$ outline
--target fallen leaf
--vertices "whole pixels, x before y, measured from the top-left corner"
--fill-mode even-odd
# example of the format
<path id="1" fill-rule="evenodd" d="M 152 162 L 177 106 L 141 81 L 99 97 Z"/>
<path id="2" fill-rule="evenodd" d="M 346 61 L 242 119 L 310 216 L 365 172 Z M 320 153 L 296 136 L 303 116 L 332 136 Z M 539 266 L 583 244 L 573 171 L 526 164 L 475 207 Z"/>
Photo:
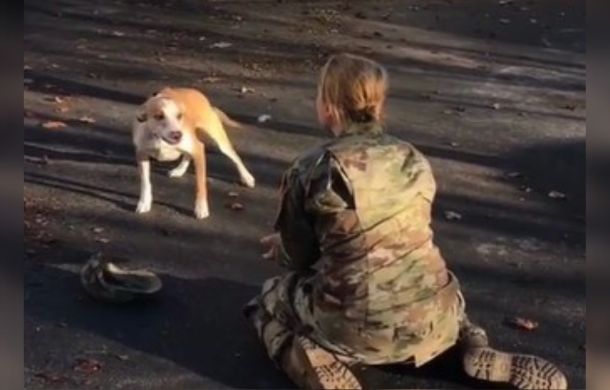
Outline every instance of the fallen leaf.
<path id="1" fill-rule="evenodd" d="M 53 130 L 60 129 L 67 127 L 66 123 L 59 121 L 47 121 L 42 124 L 43 129 L 44 128 Z"/>
<path id="2" fill-rule="evenodd" d="M 53 97 L 49 97 L 45 99 L 54 103 L 61 104 L 65 102 L 65 101 L 62 97 L 58 96 L 51 96 Z"/>
<path id="3" fill-rule="evenodd" d="M 520 189 L 525 192 L 528 193 L 532 192 L 532 188 L 527 186 L 521 186 Z"/>
<path id="4" fill-rule="evenodd" d="M 227 207 L 228 208 L 235 211 L 242 211 L 244 208 L 243 204 L 242 204 L 238 202 L 234 202 L 226 205 Z"/>
<path id="5" fill-rule="evenodd" d="M 61 105 L 56 108 L 55 111 L 59 113 L 65 113 L 69 111 L 70 109 L 69 107 L 65 105 Z"/>
<path id="6" fill-rule="evenodd" d="M 111 241 L 107 238 L 101 237 L 97 237 L 95 240 L 95 241 L 105 244 L 109 243 Z"/>
<path id="7" fill-rule="evenodd" d="M 78 358 L 74 367 L 73 368 L 75 371 L 85 373 L 83 374 L 90 375 L 99 372 L 102 368 L 102 363 L 94 359 L 88 358 Z"/>
<path id="8" fill-rule="evenodd" d="M 121 37 L 125 35 L 125 33 L 123 32 L 114 30 L 110 33 L 114 36 Z"/>
<path id="9" fill-rule="evenodd" d="M 233 44 L 228 42 L 224 42 L 220 41 L 222 42 L 217 42 L 210 45 L 209 47 L 212 48 L 218 48 L 222 49 L 231 47 Z"/>
<path id="10" fill-rule="evenodd" d="M 125 361 L 129 359 L 129 355 L 125 354 L 116 354 L 115 356 L 118 360 Z"/>
<path id="11" fill-rule="evenodd" d="M 458 221 L 462 219 L 462 215 L 461 214 L 454 211 L 449 211 L 449 210 L 444 212 L 445 219 L 449 221 Z"/>
<path id="12" fill-rule="evenodd" d="M 459 145 L 460 144 L 454 141 L 453 141 L 448 144 L 453 147 L 458 147 Z"/>
<path id="13" fill-rule="evenodd" d="M 263 123 L 267 122 L 272 119 L 271 115 L 267 114 L 263 114 L 259 116 L 258 116 L 257 120 L 259 123 Z"/>
<path id="14" fill-rule="evenodd" d="M 91 124 L 96 122 L 94 118 L 90 117 L 85 115 L 86 116 L 81 116 L 79 119 L 80 122 L 87 123 Z"/>
<path id="15" fill-rule="evenodd" d="M 497 3 L 502 6 L 503 6 L 511 4 L 515 1 L 513 0 L 501 0 Z"/>
<path id="16" fill-rule="evenodd" d="M 501 18 L 503 19 L 499 19 L 499 22 L 502 24 L 507 25 L 511 23 L 511 20 L 506 18 Z"/>
<path id="17" fill-rule="evenodd" d="M 57 322 L 57 326 L 61 328 L 67 328 L 68 324 L 66 322 L 62 321 L 58 323 Z"/>
<path id="18" fill-rule="evenodd" d="M 198 41 L 205 41 L 206 39 L 206 37 L 204 36 L 199 36 L 198 39 Z"/>
<path id="19" fill-rule="evenodd" d="M 103 232 L 104 230 L 104 228 L 100 227 L 95 227 L 92 229 L 93 233 L 94 233 L 98 234 Z"/>
<path id="20" fill-rule="evenodd" d="M 29 85 L 34 83 L 34 80 L 30 78 L 24 78 L 23 81 L 24 84 Z"/>
<path id="21" fill-rule="evenodd" d="M 563 106 L 563 108 L 568 110 L 572 111 L 576 110 L 577 106 L 576 104 L 567 104 Z"/>
<path id="22" fill-rule="evenodd" d="M 530 18 L 529 21 L 531 24 L 537 24 L 538 22 L 539 21 L 535 18 Z"/>
<path id="23" fill-rule="evenodd" d="M 252 93 L 256 92 L 255 91 L 253 88 L 245 87 L 247 86 L 242 86 L 239 90 L 241 94 Z"/>
<path id="24" fill-rule="evenodd" d="M 495 110 L 499 110 L 501 108 L 501 104 L 499 103 L 493 103 L 491 107 L 492 108 Z"/>
<path id="25" fill-rule="evenodd" d="M 514 317 L 507 320 L 507 323 L 510 325 L 523 330 L 531 331 L 535 330 L 539 326 L 538 322 L 528 319 L 520 317 Z"/>
<path id="26" fill-rule="evenodd" d="M 207 77 L 205 77 L 201 80 L 204 82 L 210 83 L 214 83 L 220 81 L 221 79 L 222 78 L 211 76 Z"/>
<path id="27" fill-rule="evenodd" d="M 448 115 L 453 113 L 453 110 L 449 109 L 445 109 L 443 112 L 443 114 L 444 114 Z"/>
<path id="28" fill-rule="evenodd" d="M 567 197 L 566 194 L 563 193 L 558 191 L 553 190 L 548 193 L 548 197 L 554 199 L 564 199 Z"/>
<path id="29" fill-rule="evenodd" d="M 239 197 L 239 193 L 235 191 L 230 191 L 227 193 L 227 197 L 228 196 L 232 198 L 234 198 Z"/>
<path id="30" fill-rule="evenodd" d="M 516 171 L 511 171 L 513 172 L 507 172 L 506 175 L 507 177 L 512 178 L 522 178 L 523 176 L 524 175 L 520 172 Z"/>
<path id="31" fill-rule="evenodd" d="M 41 372 L 35 374 L 35 377 L 43 379 L 46 383 L 56 383 L 64 381 L 66 378 L 66 376 L 62 374 L 54 372 Z"/>

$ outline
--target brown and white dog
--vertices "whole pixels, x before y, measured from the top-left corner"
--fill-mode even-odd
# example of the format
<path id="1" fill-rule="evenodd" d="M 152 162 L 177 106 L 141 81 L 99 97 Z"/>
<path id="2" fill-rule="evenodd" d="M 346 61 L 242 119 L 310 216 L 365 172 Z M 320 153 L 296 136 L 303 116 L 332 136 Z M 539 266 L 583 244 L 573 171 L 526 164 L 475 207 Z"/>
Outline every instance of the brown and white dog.
<path id="1" fill-rule="evenodd" d="M 192 159 L 195 167 L 196 185 L 195 215 L 199 220 L 210 216 L 207 197 L 207 178 L 205 152 L 205 142 L 212 140 L 221 152 L 231 159 L 238 169 L 243 184 L 251 188 L 255 186 L 255 180 L 235 151 L 225 131 L 223 124 L 239 126 L 216 107 L 212 106 L 207 98 L 198 90 L 187 88 L 165 88 L 151 97 L 140 107 L 136 120 L 133 125 L 133 138 L 140 177 L 140 196 L 136 212 L 143 213 L 150 211 L 152 204 L 152 187 L 150 179 L 150 157 L 160 161 L 172 161 L 183 157 L 178 166 L 169 172 L 169 177 L 181 177 L 187 170 Z"/>

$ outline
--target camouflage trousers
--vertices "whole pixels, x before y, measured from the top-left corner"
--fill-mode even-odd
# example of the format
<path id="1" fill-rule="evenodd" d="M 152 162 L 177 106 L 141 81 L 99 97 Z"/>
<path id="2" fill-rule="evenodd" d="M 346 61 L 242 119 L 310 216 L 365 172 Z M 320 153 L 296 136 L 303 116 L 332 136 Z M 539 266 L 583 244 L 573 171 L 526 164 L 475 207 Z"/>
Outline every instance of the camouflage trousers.
<path id="1" fill-rule="evenodd" d="M 309 277 L 292 272 L 287 274 L 269 279 L 263 284 L 261 293 L 249 302 L 244 309 L 245 314 L 252 322 L 270 358 L 296 382 L 304 388 L 358 388 L 356 379 L 346 370 L 349 365 L 356 364 L 374 365 L 379 364 L 412 363 L 418 366 L 434 358 L 455 344 L 460 330 L 470 324 L 465 314 L 465 305 L 463 297 L 457 286 L 452 292 L 456 295 L 455 303 L 443 320 L 453 322 L 453 326 L 443 325 L 441 329 L 450 329 L 450 333 L 442 344 L 437 341 L 446 335 L 431 333 L 429 342 L 425 339 L 411 349 L 407 346 L 401 347 L 398 356 L 394 351 L 384 354 L 382 349 L 371 355 L 351 350 L 344 342 L 340 344 L 322 334 L 316 327 L 316 320 L 313 314 L 313 299 Z M 334 384 L 329 387 L 297 380 L 295 376 L 308 376 L 304 373 L 294 374 L 296 368 L 303 370 L 303 364 L 311 366 L 313 370 L 326 376 L 327 380 Z M 309 357 L 309 361 L 305 363 L 294 358 L 298 354 Z M 329 374 L 329 367 L 340 375 L 338 379 Z M 420 351 L 425 351 L 425 358 L 417 360 Z M 326 367 L 317 367 L 311 356 L 321 364 Z M 337 380 L 343 381 L 344 385 L 336 384 Z M 457 285 L 455 276 L 451 275 Z"/>

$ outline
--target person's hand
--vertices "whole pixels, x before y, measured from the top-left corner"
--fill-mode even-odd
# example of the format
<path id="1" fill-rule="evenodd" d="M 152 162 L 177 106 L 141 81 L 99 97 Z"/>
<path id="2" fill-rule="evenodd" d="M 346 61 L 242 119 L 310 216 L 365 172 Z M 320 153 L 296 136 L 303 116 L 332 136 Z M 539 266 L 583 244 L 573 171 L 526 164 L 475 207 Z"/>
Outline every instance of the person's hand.
<path id="1" fill-rule="evenodd" d="M 263 246 L 265 251 L 262 255 L 262 258 L 268 260 L 275 260 L 279 258 L 279 253 L 281 246 L 281 238 L 279 233 L 274 233 L 261 238 L 260 242 Z"/>

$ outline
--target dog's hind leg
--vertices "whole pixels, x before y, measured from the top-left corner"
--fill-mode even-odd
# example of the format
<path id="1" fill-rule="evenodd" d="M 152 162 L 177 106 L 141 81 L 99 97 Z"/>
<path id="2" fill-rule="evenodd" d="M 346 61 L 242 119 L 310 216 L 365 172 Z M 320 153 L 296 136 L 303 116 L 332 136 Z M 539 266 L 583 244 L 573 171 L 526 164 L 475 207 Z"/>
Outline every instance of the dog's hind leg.
<path id="1" fill-rule="evenodd" d="M 207 122 L 198 124 L 197 126 L 199 139 L 204 143 L 209 139 L 213 141 L 221 152 L 229 158 L 235 165 L 239 173 L 243 185 L 252 189 L 255 185 L 255 179 L 245 166 L 243 162 L 233 147 L 224 129 L 220 120 L 217 116 L 212 116 Z"/>
<path id="2" fill-rule="evenodd" d="M 183 154 L 182 158 L 178 166 L 177 166 L 168 172 L 168 176 L 174 178 L 182 177 L 187 171 L 189 167 L 191 161 L 191 157 L 187 154 Z"/>
<path id="3" fill-rule="evenodd" d="M 255 180 L 251 173 L 247 169 L 239 156 L 233 148 L 231 144 L 218 144 L 219 148 L 221 152 L 227 156 L 235 165 L 239 172 L 242 184 L 247 187 L 251 188 L 255 187 Z"/>

